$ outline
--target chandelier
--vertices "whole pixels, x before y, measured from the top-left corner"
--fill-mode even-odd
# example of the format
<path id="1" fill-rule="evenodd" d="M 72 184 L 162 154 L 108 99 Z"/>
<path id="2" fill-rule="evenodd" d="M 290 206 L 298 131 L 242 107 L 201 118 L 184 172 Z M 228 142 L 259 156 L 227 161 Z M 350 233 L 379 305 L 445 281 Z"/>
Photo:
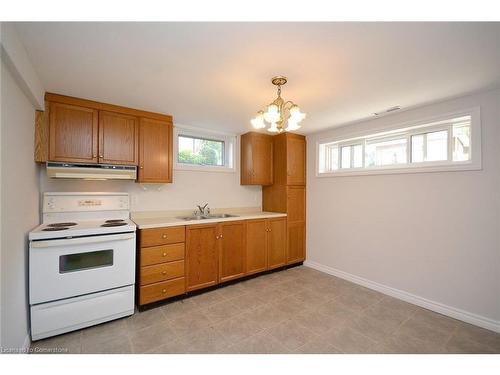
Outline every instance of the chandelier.
<path id="1" fill-rule="evenodd" d="M 284 131 L 293 131 L 302 127 L 298 124 L 306 117 L 306 113 L 301 113 L 299 106 L 291 101 L 285 101 L 281 96 L 281 86 L 287 83 L 287 78 L 283 76 L 275 76 L 271 81 L 273 85 L 277 86 L 277 98 L 272 103 L 268 105 L 265 112 L 261 110 L 257 112 L 256 117 L 251 120 L 252 126 L 256 129 L 262 129 L 267 127 L 266 122 L 271 125 L 267 130 L 273 133 L 280 133 Z"/>

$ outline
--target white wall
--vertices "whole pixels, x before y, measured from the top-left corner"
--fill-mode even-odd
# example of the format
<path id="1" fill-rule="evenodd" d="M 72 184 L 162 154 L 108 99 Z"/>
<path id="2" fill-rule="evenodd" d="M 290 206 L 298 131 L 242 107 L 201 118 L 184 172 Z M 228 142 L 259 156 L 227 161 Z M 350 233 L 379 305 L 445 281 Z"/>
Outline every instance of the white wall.
<path id="1" fill-rule="evenodd" d="M 492 329 L 500 329 L 500 89 L 438 103 L 388 116 L 319 133 L 308 136 L 308 181 L 307 260 L 314 266 L 355 279 L 376 283 L 408 293 L 417 300 L 422 298 L 431 302 L 430 307 L 442 307 L 441 312 L 458 312 L 455 317 L 464 318 Z M 463 109 L 481 106 L 483 170 L 478 171 L 448 172 L 319 178 L 315 177 L 315 143 L 323 137 L 347 135 L 351 132 L 374 129 Z"/>
<path id="2" fill-rule="evenodd" d="M 45 91 L 35 71 L 24 47 L 19 39 L 17 32 L 13 23 L 5 22 L 1 22 L 1 46 L 2 60 L 9 70 L 15 79 L 17 84 L 36 109 L 44 110 L 44 97 Z"/>
<path id="3" fill-rule="evenodd" d="M 27 233 L 39 223 L 39 188 L 38 169 L 33 160 L 34 130 L 34 122 L 35 108 L 18 85 L 12 74 L 2 61 L 1 69 L 1 218 L 1 348 L 20 348 L 26 345 L 29 328 L 27 278 L 28 246 Z"/>
<path id="4" fill-rule="evenodd" d="M 174 170 L 173 183 L 160 185 L 148 184 L 143 185 L 127 181 L 111 181 L 57 180 L 47 178 L 44 167 L 40 179 L 40 188 L 42 192 L 53 191 L 119 191 L 130 192 L 132 211 L 155 211 L 195 209 L 197 204 L 209 203 L 209 207 L 214 208 L 243 207 L 261 207 L 261 186 L 241 186 L 239 173 L 206 172 Z M 159 186 L 161 190 L 157 191 Z"/>

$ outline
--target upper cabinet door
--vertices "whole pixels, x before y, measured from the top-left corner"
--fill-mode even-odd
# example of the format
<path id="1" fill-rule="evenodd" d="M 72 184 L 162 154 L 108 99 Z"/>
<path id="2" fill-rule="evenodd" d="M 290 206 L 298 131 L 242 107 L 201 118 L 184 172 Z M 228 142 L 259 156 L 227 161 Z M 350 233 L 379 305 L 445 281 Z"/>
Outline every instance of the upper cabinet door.
<path id="1" fill-rule="evenodd" d="M 139 129 L 137 117 L 112 112 L 100 111 L 99 114 L 99 162 L 109 164 L 134 165 L 138 165 L 138 135 Z"/>
<path id="2" fill-rule="evenodd" d="M 252 157 L 254 166 L 253 171 L 253 180 L 255 184 L 262 185 L 271 185 L 273 182 L 273 144 L 272 137 L 264 134 L 260 134 L 253 140 L 253 153 Z"/>
<path id="3" fill-rule="evenodd" d="M 287 134 L 287 185 L 306 185 L 306 142 L 304 137 L 292 134 Z"/>
<path id="4" fill-rule="evenodd" d="M 173 156 L 172 143 L 172 124 L 167 122 L 144 118 L 141 118 L 140 122 L 139 147 L 139 167 L 138 182 L 163 183 L 172 183 L 172 160 Z"/>
<path id="5" fill-rule="evenodd" d="M 98 163 L 98 111 L 94 109 L 66 104 L 50 102 L 49 129 L 49 161 L 56 161 L 92 163 Z"/>
<path id="6" fill-rule="evenodd" d="M 272 136 L 254 132 L 250 132 L 241 136 L 241 185 L 271 185 L 273 182 L 273 141 Z"/>

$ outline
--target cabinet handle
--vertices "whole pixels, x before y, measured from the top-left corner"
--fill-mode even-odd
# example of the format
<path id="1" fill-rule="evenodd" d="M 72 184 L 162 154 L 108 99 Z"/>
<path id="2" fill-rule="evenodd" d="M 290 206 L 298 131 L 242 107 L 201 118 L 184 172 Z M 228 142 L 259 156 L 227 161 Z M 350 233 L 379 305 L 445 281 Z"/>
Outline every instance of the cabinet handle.
<path id="1" fill-rule="evenodd" d="M 216 235 L 216 239 L 219 239 L 219 235 Z"/>
<path id="2" fill-rule="evenodd" d="M 220 236 L 221 240 L 223 237 L 222 233 Z"/>
<path id="3" fill-rule="evenodd" d="M 166 239 L 167 237 L 166 233 L 165 235 L 164 233 L 162 236 L 163 239 Z"/>
<path id="4" fill-rule="evenodd" d="M 166 271 L 162 271 L 162 274 L 165 275 L 168 273 Z"/>
<path id="5" fill-rule="evenodd" d="M 93 158 L 97 158 L 97 155 L 95 154 L 94 153 Z"/>
<path id="6" fill-rule="evenodd" d="M 103 155 L 99 155 L 100 158 L 103 158 Z"/>
<path id="7" fill-rule="evenodd" d="M 164 294 L 168 291 L 165 289 L 163 289 L 162 292 Z"/>
<path id="8" fill-rule="evenodd" d="M 168 254 L 165 252 L 161 255 L 164 257 Z"/>
<path id="9" fill-rule="evenodd" d="M 145 167 L 141 166 L 138 168 L 142 169 Z"/>

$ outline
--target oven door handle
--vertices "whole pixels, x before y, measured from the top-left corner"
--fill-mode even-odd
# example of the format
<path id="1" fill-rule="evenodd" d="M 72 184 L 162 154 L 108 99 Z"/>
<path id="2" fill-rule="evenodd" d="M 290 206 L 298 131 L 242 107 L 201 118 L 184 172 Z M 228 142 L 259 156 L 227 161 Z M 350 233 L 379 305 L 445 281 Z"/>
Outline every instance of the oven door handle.
<path id="1" fill-rule="evenodd" d="M 135 233 L 122 233 L 124 234 L 104 235 L 100 236 L 80 237 L 60 239 L 51 240 L 33 241 L 30 244 L 32 248 L 43 248 L 61 246 L 83 244 L 109 242 L 114 241 L 131 239 L 135 238 Z"/>

